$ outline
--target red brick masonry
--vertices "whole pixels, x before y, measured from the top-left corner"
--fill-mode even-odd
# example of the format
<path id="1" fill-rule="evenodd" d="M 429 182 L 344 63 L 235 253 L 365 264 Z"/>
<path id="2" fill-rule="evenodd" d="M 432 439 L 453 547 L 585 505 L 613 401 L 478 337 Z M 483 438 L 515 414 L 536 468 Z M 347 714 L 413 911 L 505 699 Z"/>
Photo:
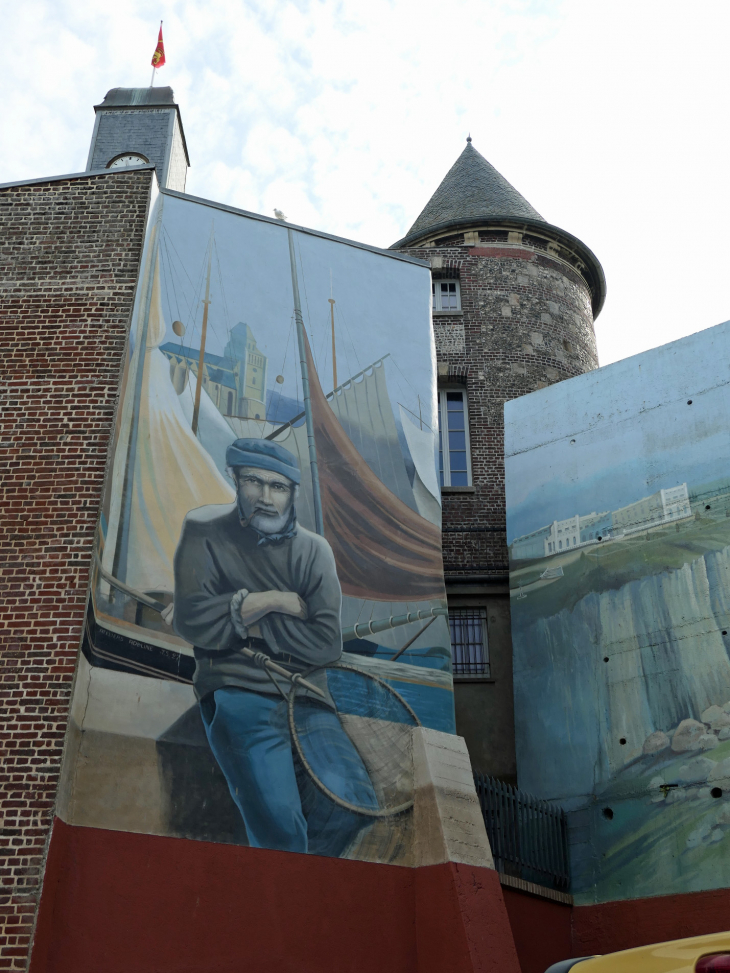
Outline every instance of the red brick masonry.
<path id="1" fill-rule="evenodd" d="M 49 181 L 0 190 L 0 326 L 2 330 L 0 396 L 2 439 L 2 489 L 0 493 L 0 596 L 2 616 L 0 678 L 0 969 L 25 969 L 58 780 L 70 693 L 83 621 L 93 536 L 97 520 L 126 335 L 131 315 L 153 172 L 148 170 L 123 173 L 117 170 L 100 176 Z"/>

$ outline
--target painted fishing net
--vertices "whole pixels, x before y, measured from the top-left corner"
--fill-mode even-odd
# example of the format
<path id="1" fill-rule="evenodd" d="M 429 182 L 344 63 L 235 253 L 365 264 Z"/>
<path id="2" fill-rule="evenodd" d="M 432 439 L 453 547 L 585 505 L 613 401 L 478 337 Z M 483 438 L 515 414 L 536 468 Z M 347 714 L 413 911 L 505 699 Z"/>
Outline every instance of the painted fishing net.
<path id="1" fill-rule="evenodd" d="M 354 667 L 343 665 L 326 667 L 327 684 L 335 709 L 313 700 L 295 685 L 289 697 L 289 720 L 293 744 L 301 762 L 313 784 L 335 804 L 370 819 L 394 817 L 408 811 L 412 805 L 414 788 L 412 746 L 413 729 L 419 725 L 418 717 L 399 694 L 386 682 Z"/>

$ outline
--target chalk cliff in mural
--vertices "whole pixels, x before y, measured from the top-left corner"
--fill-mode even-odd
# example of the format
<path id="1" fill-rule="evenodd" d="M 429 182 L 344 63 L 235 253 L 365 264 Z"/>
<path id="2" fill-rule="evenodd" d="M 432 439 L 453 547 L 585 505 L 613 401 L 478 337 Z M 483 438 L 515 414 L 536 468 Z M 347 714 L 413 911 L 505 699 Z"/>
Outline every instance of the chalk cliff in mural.
<path id="1" fill-rule="evenodd" d="M 113 460 L 100 523 L 81 665 L 73 701 L 60 814 L 71 823 L 239 843 L 274 849 L 406 863 L 412 858 L 412 732 L 419 724 L 453 733 L 453 699 L 440 540 L 440 505 L 435 470 L 437 421 L 427 267 L 283 225 L 162 194 L 152 215 L 143 259 L 115 436 Z M 376 318 L 370 311 L 373 278 L 392 294 Z"/>
<path id="2" fill-rule="evenodd" d="M 507 485 L 519 779 L 522 787 L 569 809 L 574 890 L 581 902 L 719 887 L 730 881 L 730 439 L 726 417 L 729 405 L 730 326 L 721 326 L 513 402 L 507 406 Z"/>

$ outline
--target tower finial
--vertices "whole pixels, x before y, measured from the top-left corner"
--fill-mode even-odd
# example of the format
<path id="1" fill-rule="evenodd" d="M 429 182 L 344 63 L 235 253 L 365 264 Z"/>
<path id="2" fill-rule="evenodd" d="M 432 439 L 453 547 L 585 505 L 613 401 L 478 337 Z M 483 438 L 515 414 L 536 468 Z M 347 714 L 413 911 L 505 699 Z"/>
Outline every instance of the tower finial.
<path id="1" fill-rule="evenodd" d="M 470 133 L 469 133 L 466 140 L 468 144 L 472 142 L 472 139 Z"/>

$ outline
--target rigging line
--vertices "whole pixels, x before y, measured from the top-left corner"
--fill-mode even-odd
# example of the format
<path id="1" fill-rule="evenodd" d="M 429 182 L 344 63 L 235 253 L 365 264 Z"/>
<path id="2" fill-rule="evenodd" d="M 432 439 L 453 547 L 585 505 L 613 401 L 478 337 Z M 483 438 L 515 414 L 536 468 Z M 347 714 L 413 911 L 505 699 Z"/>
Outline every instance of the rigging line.
<path id="1" fill-rule="evenodd" d="M 170 281 L 175 299 L 177 315 L 177 319 L 181 320 L 180 302 L 179 301 L 178 289 L 175 284 L 175 274 L 169 250 L 167 237 L 163 237 L 163 241 L 165 257 L 167 261 L 168 268 L 170 276 Z"/>
<path id="2" fill-rule="evenodd" d="M 178 319 L 181 320 L 178 298 L 178 288 L 175 283 L 177 278 L 179 281 L 179 288 L 182 292 L 182 298 L 187 308 L 187 320 L 191 322 L 193 315 L 192 304 L 186 293 L 186 289 L 182 280 L 175 268 L 167 245 L 168 241 L 166 236 L 164 242 L 166 254 L 171 275 L 171 281 L 178 311 Z M 183 344 L 182 340 L 183 336 L 181 336 L 180 344 Z"/>
<path id="3" fill-rule="evenodd" d="M 351 376 L 354 372 L 353 368 L 350 366 L 346 343 L 343 341 L 340 346 L 341 353 L 344 357 L 347 373 Z M 357 362 L 357 368 L 360 368 L 359 362 Z M 338 309 L 338 314 L 340 313 Z M 351 338 L 350 340 L 352 345 Z"/>
<path id="4" fill-rule="evenodd" d="M 230 316 L 225 292 L 223 284 L 222 273 L 219 253 L 216 241 L 214 237 L 214 248 L 219 282 L 220 284 L 221 294 L 227 333 L 230 339 L 231 330 L 230 325 Z"/>
<path id="5" fill-rule="evenodd" d="M 196 317 L 201 303 L 198 299 L 202 289 L 205 261 L 202 262 L 197 290 L 191 280 L 183 265 L 183 270 L 188 278 L 193 288 L 192 302 L 188 306 L 190 321 L 190 335 L 186 334 L 188 341 L 187 345 L 192 351 L 191 345 L 195 338 L 197 327 Z M 177 255 L 174 244 L 170 238 L 170 244 Z"/>
<path id="6" fill-rule="evenodd" d="M 168 307 L 168 311 L 171 311 L 171 302 L 170 302 L 168 285 L 167 274 L 165 267 L 164 258 L 164 252 L 163 256 L 160 262 L 161 274 Z M 159 254 L 159 248 L 158 251 Z"/>
<path id="7" fill-rule="evenodd" d="M 325 340 L 326 342 L 326 333 L 323 339 L 323 344 L 319 347 L 322 348 L 323 348 L 324 342 Z M 321 356 L 321 351 L 320 353 L 320 358 Z"/>
<path id="8" fill-rule="evenodd" d="M 312 319 L 308 303 L 308 300 L 306 284 L 306 278 L 304 273 L 300 242 L 298 238 L 296 241 L 296 245 L 298 252 L 300 268 L 301 268 L 302 281 L 305 295 L 305 302 L 307 309 L 307 317 L 309 322 L 309 326 L 312 354 L 314 355 L 315 344 L 312 329 Z M 317 371 L 319 372 L 319 367 L 315 358 L 314 364 Z"/>
<path id="9" fill-rule="evenodd" d="M 402 371 L 398 365 L 395 359 L 391 357 L 393 363 L 404 379 L 414 393 L 414 394 L 418 395 L 419 394 Z"/>
<path id="10" fill-rule="evenodd" d="M 223 288 L 222 280 L 220 274 L 220 265 L 218 262 L 217 266 L 219 283 L 220 284 L 221 304 L 223 308 L 224 326 L 226 326 L 226 333 L 230 339 L 230 328 L 226 325 L 227 307 L 225 303 L 225 295 Z M 211 316 L 208 323 L 210 328 L 220 345 L 224 347 L 225 345 L 212 317 Z M 213 248 L 217 258 L 216 244 L 215 237 L 213 237 Z"/>
<path id="11" fill-rule="evenodd" d="M 343 308 L 340 306 L 338 310 L 339 315 L 344 325 L 346 333 L 352 346 L 358 368 L 362 368 L 361 367 L 357 350 L 352 337 Z"/>
<path id="12" fill-rule="evenodd" d="M 176 285 L 176 280 L 179 276 L 176 272 L 169 250 L 167 237 L 165 236 L 162 240 L 170 276 L 170 282 L 175 298 L 178 320 L 182 320 L 182 316 L 180 311 L 179 290 L 182 290 L 183 302 L 187 306 L 188 320 L 190 320 L 191 314 L 191 305 L 185 291 L 184 281 L 180 280 L 179 285 Z M 181 341 L 182 346 L 182 336 L 180 336 Z"/>
<path id="13" fill-rule="evenodd" d="M 360 620 L 362 613 L 363 610 L 366 603 L 363 599 L 360 604 L 360 610 L 357 617 L 356 621 L 355 626 L 356 627 Z"/>
<path id="14" fill-rule="evenodd" d="M 434 615 L 427 621 L 425 625 L 416 632 L 391 658 L 389 661 L 392 662 L 396 660 L 428 629 L 431 624 L 436 621 L 437 616 Z"/>
<path id="15" fill-rule="evenodd" d="M 282 365 L 282 376 L 285 374 L 286 364 L 288 354 L 288 350 L 294 326 L 294 315 L 292 314 L 290 321 L 290 328 L 288 334 Z M 276 407 L 273 418 L 269 421 L 276 422 L 276 416 L 277 416 L 283 390 L 283 382 L 278 391 L 278 395 Z"/>
<path id="16" fill-rule="evenodd" d="M 171 246 L 190 284 L 193 289 L 193 294 L 197 293 L 199 288 L 196 287 L 187 271 L 185 264 L 179 254 L 170 235 L 163 226 L 163 231 Z M 203 271 L 201 267 L 201 278 L 203 274 Z M 203 260 L 203 267 L 205 261 Z"/>
<path id="17" fill-rule="evenodd" d="M 192 326 L 191 338 L 195 337 L 197 312 L 200 307 L 200 295 L 202 291 L 203 280 L 205 273 L 205 253 L 201 262 L 199 275 L 197 284 L 193 283 L 184 263 L 179 254 L 170 235 L 166 231 L 165 235 L 176 256 L 179 263 L 192 288 L 192 300 L 189 306 L 189 310 Z"/>
<path id="18" fill-rule="evenodd" d="M 169 253 L 165 239 L 162 242 L 162 266 L 169 311 L 172 313 L 172 306 L 169 298 L 168 279 L 174 296 L 177 314 L 177 320 L 180 320 L 180 314 L 178 297 L 175 285 L 169 258 Z M 165 258 L 167 258 L 167 270 L 165 270 Z"/>
<path id="19" fill-rule="evenodd" d="M 417 415 L 411 410 L 402 403 L 398 402 L 397 404 L 407 412 L 415 418 L 419 420 L 429 431 L 433 432 L 432 427 L 423 419 Z"/>
<path id="20" fill-rule="evenodd" d="M 330 341 L 329 339 L 328 328 L 325 328 L 323 336 L 323 346 L 324 350 L 320 352 L 320 360 L 324 359 L 321 366 L 323 373 L 326 368 L 328 359 L 328 354 Z"/>

